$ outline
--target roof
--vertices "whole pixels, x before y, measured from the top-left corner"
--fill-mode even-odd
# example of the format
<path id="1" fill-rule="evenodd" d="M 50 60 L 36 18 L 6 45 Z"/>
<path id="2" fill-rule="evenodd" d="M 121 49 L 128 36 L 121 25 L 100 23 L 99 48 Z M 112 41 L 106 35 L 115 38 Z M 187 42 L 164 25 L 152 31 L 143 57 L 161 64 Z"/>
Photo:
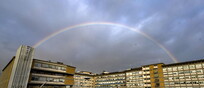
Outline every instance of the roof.
<path id="1" fill-rule="evenodd" d="M 2 71 L 4 71 L 8 66 L 15 58 L 15 56 L 13 56 L 11 60 L 9 62 L 3 69 Z"/>
<path id="2" fill-rule="evenodd" d="M 86 74 L 80 73 L 76 73 L 74 74 L 79 75 L 90 76 L 96 76 L 93 74 Z"/>
<path id="3" fill-rule="evenodd" d="M 157 63 L 153 64 L 145 65 L 141 66 L 144 67 L 152 65 L 163 64 L 164 66 L 164 63 Z"/>
<path id="4" fill-rule="evenodd" d="M 200 60 L 189 61 L 177 63 L 168 64 L 164 64 L 163 67 L 173 66 L 180 65 L 190 64 L 195 63 L 204 62 L 204 59 L 200 59 Z"/>
<path id="5" fill-rule="evenodd" d="M 32 59 L 35 60 L 41 61 L 45 62 L 57 64 L 65 65 L 69 67 L 76 68 L 76 67 L 64 64 L 61 62 L 53 62 L 44 60 L 36 59 Z"/>
<path id="6" fill-rule="evenodd" d="M 136 68 L 132 68 L 124 71 L 127 72 L 133 71 L 142 70 L 142 67 L 138 67 Z"/>

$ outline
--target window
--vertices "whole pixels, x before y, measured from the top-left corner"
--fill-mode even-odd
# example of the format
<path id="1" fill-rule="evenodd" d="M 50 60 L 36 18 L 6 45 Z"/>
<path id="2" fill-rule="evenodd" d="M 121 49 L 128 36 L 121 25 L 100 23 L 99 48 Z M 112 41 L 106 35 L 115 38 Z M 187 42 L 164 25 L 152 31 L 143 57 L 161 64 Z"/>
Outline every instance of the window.
<path id="1" fill-rule="evenodd" d="M 54 79 L 54 82 L 59 82 L 59 79 Z"/>
<path id="2" fill-rule="evenodd" d="M 47 81 L 52 82 L 54 81 L 54 78 L 47 78 Z"/>
<path id="3" fill-rule="evenodd" d="M 59 82 L 64 82 L 66 80 L 63 79 L 59 79 Z"/>
<path id="4" fill-rule="evenodd" d="M 173 67 L 173 71 L 177 71 L 177 67 Z"/>
<path id="5" fill-rule="evenodd" d="M 44 77 L 39 77 L 39 81 L 46 81 L 46 78 Z"/>
<path id="6" fill-rule="evenodd" d="M 189 65 L 190 69 L 195 69 L 195 65 Z"/>
<path id="7" fill-rule="evenodd" d="M 46 64 L 42 64 L 42 67 L 47 68 L 48 68 L 48 65 Z"/>
<path id="8" fill-rule="evenodd" d="M 196 68 L 202 68 L 202 65 L 200 64 L 196 64 Z"/>
<path id="9" fill-rule="evenodd" d="M 184 67 L 180 66 L 179 65 L 178 70 L 183 70 L 183 68 Z"/>
<path id="10" fill-rule="evenodd" d="M 185 65 L 183 66 L 184 70 L 188 70 L 189 69 L 188 65 Z"/>
<path id="11" fill-rule="evenodd" d="M 61 67 L 58 66 L 57 69 L 60 70 L 61 70 Z"/>
<path id="12" fill-rule="evenodd" d="M 32 77 L 31 80 L 36 81 L 40 80 L 39 79 L 39 77 Z"/>
<path id="13" fill-rule="evenodd" d="M 41 67 L 41 63 L 35 63 L 35 67 Z"/>
<path id="14" fill-rule="evenodd" d="M 66 71 L 66 68 L 64 67 L 62 67 L 61 70 Z"/>
<path id="15" fill-rule="evenodd" d="M 168 71 L 172 71 L 172 68 L 168 68 Z"/>
<path id="16" fill-rule="evenodd" d="M 52 70 L 53 69 L 56 69 L 56 66 L 55 65 L 51 65 Z"/>

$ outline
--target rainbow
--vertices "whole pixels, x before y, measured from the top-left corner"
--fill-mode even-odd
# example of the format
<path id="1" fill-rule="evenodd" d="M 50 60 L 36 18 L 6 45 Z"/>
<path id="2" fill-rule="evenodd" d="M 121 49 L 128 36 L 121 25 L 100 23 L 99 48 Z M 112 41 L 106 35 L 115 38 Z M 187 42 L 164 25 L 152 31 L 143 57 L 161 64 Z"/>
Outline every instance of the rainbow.
<path id="1" fill-rule="evenodd" d="M 103 25 L 114 26 L 123 28 L 128 29 L 130 30 L 138 33 L 150 40 L 156 44 L 167 53 L 170 58 L 176 63 L 178 63 L 178 61 L 174 55 L 166 48 L 161 44 L 150 36 L 143 32 L 135 28 L 127 26 L 122 24 L 107 22 L 92 22 L 88 23 L 84 23 L 70 26 L 59 30 L 53 33 L 52 33 L 41 40 L 32 46 L 35 48 L 39 46 L 48 40 L 68 30 L 75 29 L 73 28 L 78 28 L 87 26 L 98 25 Z"/>

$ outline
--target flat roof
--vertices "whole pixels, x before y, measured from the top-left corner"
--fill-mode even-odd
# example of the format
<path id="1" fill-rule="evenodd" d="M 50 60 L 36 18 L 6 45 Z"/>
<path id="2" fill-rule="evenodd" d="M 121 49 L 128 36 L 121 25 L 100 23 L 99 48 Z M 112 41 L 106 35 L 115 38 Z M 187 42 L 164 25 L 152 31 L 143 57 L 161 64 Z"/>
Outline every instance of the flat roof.
<path id="1" fill-rule="evenodd" d="M 74 74 L 79 75 L 90 76 L 96 76 L 93 74 L 86 74 L 80 73 L 76 73 Z"/>
<path id="2" fill-rule="evenodd" d="M 190 64 L 195 63 L 204 62 L 204 59 L 199 59 L 201 60 L 188 61 L 176 63 L 168 64 L 164 64 L 163 67 L 173 66 L 180 65 Z"/>
<path id="3" fill-rule="evenodd" d="M 76 67 L 64 64 L 65 63 L 59 62 L 55 62 L 43 60 L 37 59 L 32 59 L 35 60 L 41 61 L 45 62 L 52 63 L 56 64 L 65 65 L 69 67 L 76 68 Z"/>

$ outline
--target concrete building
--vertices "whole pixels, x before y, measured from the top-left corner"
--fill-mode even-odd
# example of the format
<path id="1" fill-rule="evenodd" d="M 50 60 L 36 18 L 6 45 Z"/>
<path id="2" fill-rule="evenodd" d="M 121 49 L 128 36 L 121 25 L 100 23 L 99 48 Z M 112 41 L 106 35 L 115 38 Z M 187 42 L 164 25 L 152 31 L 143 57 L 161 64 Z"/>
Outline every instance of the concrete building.
<path id="1" fill-rule="evenodd" d="M 126 86 L 126 79 L 125 72 L 114 72 L 110 73 L 105 73 L 97 75 L 95 75 L 95 81 L 96 79 L 95 84 L 95 88 L 125 88 Z"/>
<path id="2" fill-rule="evenodd" d="M 29 78 L 31 67 L 33 59 L 34 49 L 32 47 L 26 46 L 20 46 L 18 50 L 17 51 L 16 56 L 11 59 L 11 60 L 2 71 L 3 71 L 1 77 L 0 85 L 1 85 L 0 87 L 3 88 L 27 88 L 27 86 Z"/>
<path id="3" fill-rule="evenodd" d="M 91 75 L 91 77 L 95 80 L 95 84 L 90 84 L 93 86 L 95 86 L 95 88 L 204 88 L 204 60 L 195 60 L 197 61 L 180 62 L 182 63 L 166 64 L 160 63 L 156 64 L 146 65 L 141 67 L 135 68 L 133 68 L 119 72 L 112 72 L 108 73 L 108 72 L 100 74 L 95 75 Z M 80 80 L 75 80 L 75 82 L 78 82 Z"/>
<path id="4" fill-rule="evenodd" d="M 179 63 L 165 65 L 163 66 L 163 70 L 164 78 L 165 88 L 204 88 L 204 60 L 199 60 L 195 61 L 191 61 Z"/>
<path id="5" fill-rule="evenodd" d="M 147 65 L 118 72 L 104 72 L 101 74 L 94 74 L 90 72 L 85 71 L 77 72 L 75 74 L 75 67 L 64 64 L 60 62 L 54 62 L 41 60 L 37 59 L 33 59 L 34 51 L 33 47 L 25 46 L 21 46 L 17 51 L 16 56 L 14 56 L 2 71 L 0 78 L 0 88 L 40 88 L 41 85 L 44 88 L 204 88 L 204 60 L 200 60 L 183 62 L 178 63 L 168 64 L 160 63 Z"/>
<path id="6" fill-rule="evenodd" d="M 73 78 L 75 71 L 75 67 L 63 64 L 64 63 L 46 61 L 35 59 L 33 59 L 34 52 L 34 48 L 27 46 L 22 45 L 17 51 L 16 56 L 13 57 L 10 61 L 5 67 L 2 71 L 2 73 L 0 77 L 0 88 L 40 88 L 41 85 L 43 85 L 43 88 L 68 88 L 72 86 L 73 86 L 74 82 L 74 76 Z"/>
<path id="7" fill-rule="evenodd" d="M 41 60 L 35 59 L 34 58 L 33 62 L 30 75 L 30 78 L 28 82 L 28 88 L 38 88 L 43 84 L 45 84 L 43 88 L 67 88 L 72 87 L 72 86 L 74 83 L 74 77 L 75 71 L 75 67 L 63 64 L 64 63 L 57 62 L 53 62 Z"/>
<path id="8" fill-rule="evenodd" d="M 81 72 L 76 72 L 74 76 L 74 80 L 75 82 L 73 88 L 95 88 L 95 80 L 94 76 L 95 74 L 90 73 L 92 72 L 83 71 L 79 71 Z"/>

